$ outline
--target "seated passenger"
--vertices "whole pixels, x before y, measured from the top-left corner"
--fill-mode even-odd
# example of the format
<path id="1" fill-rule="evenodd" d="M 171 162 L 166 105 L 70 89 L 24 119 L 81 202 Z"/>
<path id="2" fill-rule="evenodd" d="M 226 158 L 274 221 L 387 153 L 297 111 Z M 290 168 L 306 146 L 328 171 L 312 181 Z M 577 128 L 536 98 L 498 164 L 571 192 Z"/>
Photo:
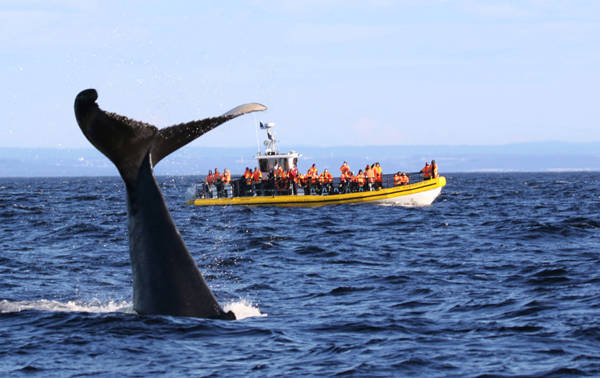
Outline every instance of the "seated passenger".
<path id="1" fill-rule="evenodd" d="M 318 178 L 319 176 L 318 171 L 315 165 L 316 164 L 312 164 L 311 168 L 308 169 L 306 176 L 307 185 L 309 194 L 310 194 L 311 189 L 318 189 L 318 183 L 319 185 Z"/>
<path id="2" fill-rule="evenodd" d="M 359 170 L 358 174 L 355 176 L 356 190 L 357 191 L 362 191 L 365 189 L 366 181 L 365 176 L 362 170 Z"/>
<path id="3" fill-rule="evenodd" d="M 222 193 L 223 189 L 223 187 L 222 176 L 218 170 L 218 168 L 215 168 L 213 176 L 213 182 L 216 188 L 216 193 L 218 198 Z"/>
<path id="4" fill-rule="evenodd" d="M 428 162 L 426 162 L 425 167 L 418 173 L 422 173 L 423 175 L 423 179 L 425 180 L 429 180 L 431 177 L 431 168 Z"/>
<path id="5" fill-rule="evenodd" d="M 252 184 L 253 190 L 257 195 L 261 195 L 262 193 L 262 172 L 255 166 L 254 170 L 252 173 Z"/>
<path id="6" fill-rule="evenodd" d="M 292 167 L 288 172 L 290 183 L 292 187 L 292 193 L 293 195 L 297 195 L 298 183 L 298 171 L 297 167 Z"/>
<path id="7" fill-rule="evenodd" d="M 246 169 L 241 179 L 242 184 L 243 188 L 242 195 L 246 196 L 251 195 L 253 194 L 252 189 L 252 173 L 249 167 L 246 167 Z"/>
<path id="8" fill-rule="evenodd" d="M 383 178 L 382 169 L 378 161 L 377 163 L 376 161 L 374 169 L 376 185 L 376 188 L 382 188 L 383 186 Z"/>
<path id="9" fill-rule="evenodd" d="M 403 177 L 401 172 L 399 170 L 394 176 L 393 178 L 394 186 L 398 186 L 403 184 Z"/>

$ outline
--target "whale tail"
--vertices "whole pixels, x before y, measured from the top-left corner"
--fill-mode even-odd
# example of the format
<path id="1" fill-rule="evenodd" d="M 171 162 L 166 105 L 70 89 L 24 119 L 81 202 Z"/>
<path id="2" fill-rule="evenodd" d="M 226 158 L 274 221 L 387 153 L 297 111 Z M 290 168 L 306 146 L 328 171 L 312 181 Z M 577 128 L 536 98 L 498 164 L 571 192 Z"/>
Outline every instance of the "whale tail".
<path id="1" fill-rule="evenodd" d="M 153 167 L 166 156 L 180 148 L 223 123 L 244 114 L 256 111 L 261 111 L 267 109 L 264 105 L 253 103 L 241 105 L 219 116 L 175 125 L 160 130 L 155 126 L 141 122 L 113 113 L 106 112 L 99 108 L 96 102 L 98 95 L 96 89 L 88 89 L 79 93 L 76 97 L 74 106 L 76 118 L 79 126 L 85 136 L 94 146 L 114 163 L 128 187 L 134 184 L 146 155 L 150 154 L 150 162 Z"/>
<path id="2" fill-rule="evenodd" d="M 77 122 L 87 139 L 116 165 L 126 185 L 128 204 L 128 222 L 130 259 L 132 264 L 134 308 L 139 314 L 156 314 L 212 318 L 235 319 L 235 314 L 224 312 L 210 290 L 185 244 L 170 215 L 152 171 L 152 167 L 169 154 L 223 123 L 242 114 L 267 109 L 262 104 L 244 104 L 220 116 L 176 125 L 159 130 L 154 126 L 101 110 L 96 103 L 98 96 L 94 89 L 87 89 L 78 94 L 74 105 Z"/>

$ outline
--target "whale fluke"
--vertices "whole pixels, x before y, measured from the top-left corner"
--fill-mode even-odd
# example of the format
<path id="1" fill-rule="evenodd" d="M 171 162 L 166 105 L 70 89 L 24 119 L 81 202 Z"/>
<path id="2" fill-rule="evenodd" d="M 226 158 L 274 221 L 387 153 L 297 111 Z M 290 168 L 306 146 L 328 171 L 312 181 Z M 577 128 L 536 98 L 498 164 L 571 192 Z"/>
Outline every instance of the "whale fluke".
<path id="1" fill-rule="evenodd" d="M 151 153 L 153 167 L 167 155 L 223 123 L 244 114 L 257 111 L 262 111 L 267 108 L 263 105 L 255 103 L 250 103 L 239 106 L 220 116 L 176 125 L 169 127 L 160 130 L 152 147 Z"/>
<path id="2" fill-rule="evenodd" d="M 101 110 L 96 102 L 98 95 L 95 89 L 87 89 L 77 94 L 74 106 L 76 119 L 82 132 L 91 143 L 115 164 L 126 185 L 128 210 L 129 249 L 133 275 L 133 296 L 134 310 L 141 314 L 153 314 L 210 318 L 235 319 L 233 312 L 225 313 L 206 284 L 186 246 L 169 213 L 153 173 L 153 166 L 169 154 L 228 120 L 250 112 L 265 110 L 265 106 L 253 103 L 239 106 L 220 116 L 176 125 L 159 130 L 154 126 Z"/>

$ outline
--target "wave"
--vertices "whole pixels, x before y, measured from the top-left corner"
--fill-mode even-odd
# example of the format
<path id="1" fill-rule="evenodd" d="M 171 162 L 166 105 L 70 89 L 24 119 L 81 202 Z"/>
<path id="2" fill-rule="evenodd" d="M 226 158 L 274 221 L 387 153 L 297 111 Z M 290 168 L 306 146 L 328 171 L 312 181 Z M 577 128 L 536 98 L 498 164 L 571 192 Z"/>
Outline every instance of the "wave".
<path id="1" fill-rule="evenodd" d="M 111 313 L 116 312 L 129 313 L 133 313 L 132 303 L 124 301 L 110 301 L 103 303 L 95 299 L 89 303 L 74 301 L 63 302 L 52 300 L 41 299 L 36 301 L 12 301 L 4 300 L 0 301 L 0 313 L 14 313 L 29 310 L 47 311 L 56 312 L 77 312 L 100 313 Z"/>
<path id="2" fill-rule="evenodd" d="M 62 302 L 54 300 L 41 299 L 34 301 L 12 301 L 4 300 L 0 301 L 0 313 L 15 313 L 30 310 L 57 312 L 75 312 L 96 313 L 100 314 L 107 313 L 128 313 L 135 314 L 132 303 L 125 301 L 114 301 L 102 302 L 95 300 L 88 303 L 76 301 L 72 301 Z M 267 314 L 262 313 L 258 307 L 246 299 L 242 299 L 223 306 L 225 311 L 233 311 L 238 320 L 254 317 L 266 317 Z"/>

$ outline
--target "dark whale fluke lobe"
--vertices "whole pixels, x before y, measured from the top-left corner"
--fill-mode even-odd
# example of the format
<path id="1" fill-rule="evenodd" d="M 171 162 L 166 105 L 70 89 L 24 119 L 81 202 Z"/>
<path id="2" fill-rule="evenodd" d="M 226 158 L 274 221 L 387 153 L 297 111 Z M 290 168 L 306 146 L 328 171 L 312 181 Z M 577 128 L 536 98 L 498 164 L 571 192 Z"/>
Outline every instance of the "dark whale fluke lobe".
<path id="1" fill-rule="evenodd" d="M 80 128 L 89 141 L 115 164 L 126 185 L 128 210 L 129 247 L 133 276 L 133 294 L 134 310 L 141 314 L 151 314 L 229 319 L 236 319 L 232 312 L 225 313 L 208 287 L 187 248 L 169 213 L 153 173 L 153 166 L 169 154 L 223 123 L 246 113 L 265 110 L 265 106 L 254 103 L 239 106 L 220 116 L 176 125 L 162 129 L 115 114 L 103 111 L 96 103 L 98 95 L 95 89 L 87 89 L 77 94 L 74 105 L 76 118 Z"/>

